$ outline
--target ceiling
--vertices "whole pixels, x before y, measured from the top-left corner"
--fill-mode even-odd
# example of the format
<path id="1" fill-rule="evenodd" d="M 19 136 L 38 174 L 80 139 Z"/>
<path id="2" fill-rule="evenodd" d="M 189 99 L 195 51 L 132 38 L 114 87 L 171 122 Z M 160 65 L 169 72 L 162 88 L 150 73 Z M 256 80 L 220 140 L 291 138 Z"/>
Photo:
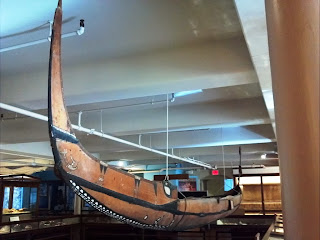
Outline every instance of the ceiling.
<path id="1" fill-rule="evenodd" d="M 79 27 L 79 19 L 85 19 L 85 31 L 83 35 L 64 38 L 62 44 L 63 75 L 65 98 L 72 123 L 77 125 L 80 111 L 82 126 L 109 134 L 125 140 L 158 150 L 166 151 L 167 93 L 169 99 L 168 108 L 169 152 L 177 156 L 193 158 L 218 167 L 239 165 L 238 147 L 242 145 L 243 165 L 278 165 L 276 141 L 270 68 L 264 7 L 264 1 L 238 0 L 144 0 L 127 1 L 111 0 L 106 1 L 94 0 L 63 0 L 63 33 L 75 32 Z M 46 115 L 49 42 L 8 51 L 0 52 L 0 102 Z M 53 162 L 48 137 L 47 123 L 1 108 L 0 167 L 33 166 L 51 166 Z M 57 1 L 26 0 L 28 1 L 8 0 L 0 3 L 0 45 L 2 50 L 12 46 L 47 38 L 49 33 L 48 21 L 52 20 Z M 165 164 L 164 156 L 93 135 L 76 132 L 83 145 L 103 161 L 123 161 L 129 166 Z M 202 89 L 201 93 L 172 98 L 174 92 Z M 175 159 L 169 159 L 173 163 L 184 163 Z M 271 157 L 262 159 L 263 153 Z"/>

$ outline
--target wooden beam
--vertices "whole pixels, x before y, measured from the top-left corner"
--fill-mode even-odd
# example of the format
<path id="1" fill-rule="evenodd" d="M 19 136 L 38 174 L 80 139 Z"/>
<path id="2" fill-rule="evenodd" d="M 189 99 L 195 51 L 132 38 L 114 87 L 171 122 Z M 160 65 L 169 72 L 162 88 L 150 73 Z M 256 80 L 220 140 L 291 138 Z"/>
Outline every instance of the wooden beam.
<path id="1" fill-rule="evenodd" d="M 189 174 L 171 174 L 173 175 L 169 175 L 169 180 L 185 179 L 189 179 Z M 154 175 L 154 180 L 157 181 L 162 181 L 164 180 L 166 175 Z"/>

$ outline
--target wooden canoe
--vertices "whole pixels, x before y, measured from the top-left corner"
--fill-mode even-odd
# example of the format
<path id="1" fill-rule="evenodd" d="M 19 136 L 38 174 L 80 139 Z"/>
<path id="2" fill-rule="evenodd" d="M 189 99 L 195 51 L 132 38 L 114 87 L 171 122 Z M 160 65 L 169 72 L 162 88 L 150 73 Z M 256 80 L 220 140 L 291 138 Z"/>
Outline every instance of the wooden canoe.
<path id="1" fill-rule="evenodd" d="M 214 197 L 178 199 L 178 192 L 176 186 L 171 185 L 169 181 L 158 182 L 147 180 L 118 169 L 99 160 L 86 151 L 74 134 L 64 102 L 61 68 L 61 42 L 62 6 L 60 0 L 55 13 L 50 52 L 48 86 L 48 102 L 49 134 L 55 162 L 55 170 L 64 181 L 72 188 L 74 192 L 97 210 L 122 222 L 142 228 L 173 231 L 189 229 L 207 224 L 232 213 L 239 207 L 241 200 L 241 191 L 238 186 L 223 196 Z"/>

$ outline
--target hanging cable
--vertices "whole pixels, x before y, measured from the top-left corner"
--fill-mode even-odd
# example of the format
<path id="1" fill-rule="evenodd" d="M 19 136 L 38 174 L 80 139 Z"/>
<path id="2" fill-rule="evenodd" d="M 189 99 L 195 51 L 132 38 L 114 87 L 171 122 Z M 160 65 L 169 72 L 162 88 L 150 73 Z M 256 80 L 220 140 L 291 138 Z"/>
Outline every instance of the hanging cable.
<path id="1" fill-rule="evenodd" d="M 222 156 L 223 164 L 224 178 L 224 184 L 225 182 L 225 178 L 226 180 L 225 175 L 225 166 L 224 151 L 224 145 L 222 145 Z M 223 144 L 223 132 L 222 134 L 223 130 L 221 127 L 221 141 Z"/>
<path id="2" fill-rule="evenodd" d="M 103 113 L 101 109 L 100 114 L 100 130 L 102 134 L 103 132 Z"/>
<path id="3" fill-rule="evenodd" d="M 169 120 L 168 122 L 169 114 L 169 96 L 167 93 L 167 99 L 165 100 L 167 100 L 166 104 L 167 102 L 166 109 L 166 154 L 167 152 L 166 159 L 166 175 L 165 180 L 169 180 L 168 167 L 169 169 L 168 154 L 169 149 L 168 138 L 169 140 L 168 133 L 168 126 Z"/>
<path id="4" fill-rule="evenodd" d="M 224 178 L 223 185 L 217 190 L 218 194 L 222 188 L 225 192 L 225 181 L 226 177 L 225 168 L 226 168 L 225 166 L 224 151 L 224 145 L 222 145 L 222 154 L 223 166 L 222 164 L 223 168 L 223 180 Z M 222 129 L 221 127 L 220 136 L 221 142 L 223 142 L 223 138 Z"/>
<path id="5" fill-rule="evenodd" d="M 225 156 L 224 156 L 225 154 L 224 149 L 224 145 L 222 145 L 222 152 L 223 168 L 224 184 L 225 187 L 226 183 L 226 172 L 225 168 L 226 170 L 225 161 Z M 223 142 L 223 136 L 222 131 L 223 131 L 221 127 L 221 142 Z M 225 188 L 224 186 L 224 190 L 225 192 Z"/>
<path id="6" fill-rule="evenodd" d="M 239 146 L 239 173 L 238 180 L 238 184 L 240 184 L 240 178 L 242 175 L 242 166 L 241 168 L 242 162 L 241 164 L 242 158 L 241 160 L 242 156 L 241 146 Z"/>
<path id="7" fill-rule="evenodd" d="M 222 145 L 222 156 L 223 164 L 224 178 L 224 183 L 226 179 L 226 174 L 225 167 L 226 169 L 225 165 L 224 150 L 224 145 Z"/>

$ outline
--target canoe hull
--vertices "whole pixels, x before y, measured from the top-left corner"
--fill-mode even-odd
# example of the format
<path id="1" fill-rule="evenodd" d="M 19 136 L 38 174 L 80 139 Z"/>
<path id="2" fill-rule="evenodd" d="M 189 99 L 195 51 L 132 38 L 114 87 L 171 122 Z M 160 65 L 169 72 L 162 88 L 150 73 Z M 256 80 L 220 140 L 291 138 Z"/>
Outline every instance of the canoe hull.
<path id="1" fill-rule="evenodd" d="M 59 175 L 74 191 L 78 195 L 97 210 L 118 220 L 137 227 L 169 231 L 189 229 L 207 224 L 232 213 L 239 207 L 241 199 L 240 187 L 222 197 L 216 198 L 192 198 L 178 199 L 178 189 L 167 181 L 160 182 L 150 181 L 122 171 L 99 160 L 86 151 L 73 132 L 64 101 L 61 71 L 61 34 L 62 12 L 60 0 L 55 15 L 52 36 L 49 64 L 48 105 L 49 133 L 53 153 L 55 161 L 55 169 Z"/>

